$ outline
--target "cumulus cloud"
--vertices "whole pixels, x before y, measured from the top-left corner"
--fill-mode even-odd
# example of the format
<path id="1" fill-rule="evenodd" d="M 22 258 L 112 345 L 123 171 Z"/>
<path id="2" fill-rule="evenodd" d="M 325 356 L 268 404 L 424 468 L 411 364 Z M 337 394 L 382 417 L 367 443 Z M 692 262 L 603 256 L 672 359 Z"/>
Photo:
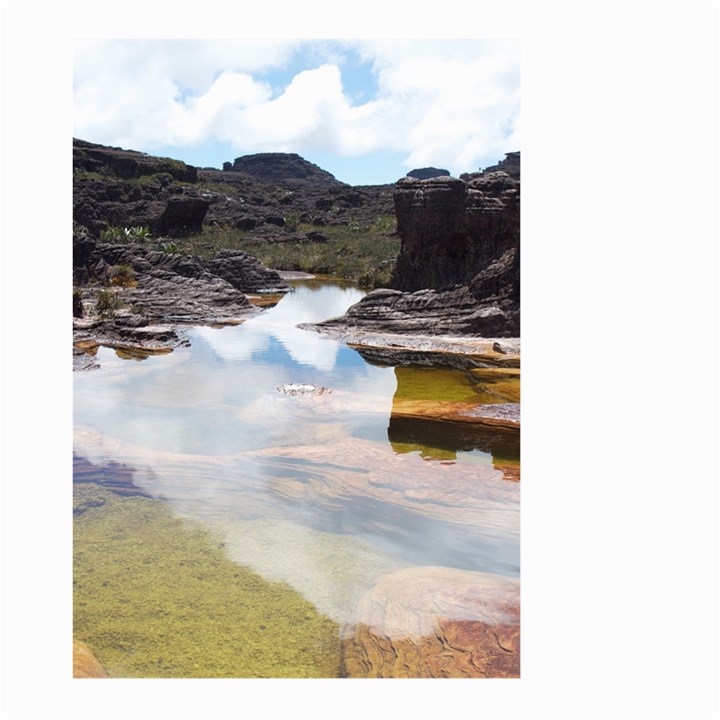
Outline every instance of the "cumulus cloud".
<path id="1" fill-rule="evenodd" d="M 406 166 L 442 165 L 456 174 L 475 167 L 481 159 L 493 162 L 510 149 L 519 149 L 519 55 L 516 43 L 493 41 L 374 41 L 338 44 L 313 43 L 304 58 L 313 57 L 313 67 L 297 66 L 298 50 L 305 46 L 297 42 L 106 41 L 80 43 L 77 54 L 75 96 L 77 137 L 141 149 L 172 145 L 180 147 L 216 140 L 228 142 L 240 152 L 279 151 L 332 153 L 345 156 L 387 151 L 404 154 Z M 343 67 L 353 57 L 371 65 L 376 96 L 361 104 L 354 104 L 343 84 Z M 281 67 L 293 75 L 283 87 L 274 89 L 262 74 Z"/>

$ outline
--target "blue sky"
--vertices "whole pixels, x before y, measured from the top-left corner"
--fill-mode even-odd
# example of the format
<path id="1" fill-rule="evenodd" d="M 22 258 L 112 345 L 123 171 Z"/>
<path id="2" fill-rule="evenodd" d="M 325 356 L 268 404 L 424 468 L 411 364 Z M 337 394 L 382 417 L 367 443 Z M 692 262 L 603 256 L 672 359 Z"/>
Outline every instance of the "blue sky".
<path id="1" fill-rule="evenodd" d="M 176 158 L 198 166 L 217 167 L 241 155 L 263 152 L 295 152 L 350 184 L 392 183 L 412 169 L 429 165 L 445 168 L 455 175 L 493 164 L 508 152 L 520 149 L 520 46 L 516 41 L 476 40 L 321 41 L 197 40 L 101 40 L 77 42 L 75 56 L 74 135 L 85 140 Z"/>

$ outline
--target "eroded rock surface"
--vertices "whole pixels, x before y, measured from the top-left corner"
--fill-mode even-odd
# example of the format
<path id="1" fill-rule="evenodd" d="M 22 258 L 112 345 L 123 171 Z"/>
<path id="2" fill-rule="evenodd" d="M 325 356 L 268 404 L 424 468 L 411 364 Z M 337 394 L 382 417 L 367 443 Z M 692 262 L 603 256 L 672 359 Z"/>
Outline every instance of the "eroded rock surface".
<path id="1" fill-rule="evenodd" d="M 75 234 L 74 251 L 74 273 L 83 307 L 83 316 L 74 319 L 74 345 L 88 355 L 93 344 L 104 344 L 128 351 L 161 352 L 187 343 L 178 327 L 196 324 L 235 324 L 260 311 L 248 301 L 245 292 L 286 293 L 290 288 L 277 274 L 246 253 L 227 251 L 219 253 L 209 262 L 198 257 L 165 252 L 135 244 L 102 244 L 82 232 Z M 129 267 L 131 280 L 125 285 L 108 285 L 113 268 Z M 75 367 L 81 369 L 93 366 L 92 360 L 76 352 L 74 359 Z M 114 304 L 111 312 L 103 312 L 99 304 L 103 292 Z"/>
<path id="2" fill-rule="evenodd" d="M 416 567 L 402 570 L 382 578 L 361 600 L 351 622 L 344 628 L 342 646 L 344 674 L 349 677 L 379 678 L 383 677 L 430 678 L 448 677 L 491 678 L 507 678 L 520 677 L 520 635 L 519 584 L 516 579 L 482 573 L 443 567 Z"/>
<path id="3" fill-rule="evenodd" d="M 403 178 L 396 185 L 394 194 L 397 228 L 402 244 L 391 281 L 392 288 L 371 292 L 342 316 L 319 324 L 317 328 L 342 329 L 370 333 L 384 332 L 406 334 L 477 336 L 488 338 L 512 338 L 520 336 L 520 180 L 513 167 L 513 175 L 498 168 L 457 178 L 435 177 L 429 179 Z"/>

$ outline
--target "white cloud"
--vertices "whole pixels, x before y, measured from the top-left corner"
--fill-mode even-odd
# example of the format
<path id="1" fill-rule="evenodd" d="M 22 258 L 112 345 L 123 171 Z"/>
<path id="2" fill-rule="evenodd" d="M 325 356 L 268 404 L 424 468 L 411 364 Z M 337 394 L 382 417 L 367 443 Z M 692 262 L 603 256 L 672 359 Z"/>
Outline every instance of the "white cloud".
<path id="1" fill-rule="evenodd" d="M 371 62 L 378 90 L 374 99 L 355 106 L 342 85 L 343 57 L 334 46 L 312 43 L 310 55 L 319 59 L 327 46 L 326 61 L 309 68 L 296 67 L 291 81 L 275 96 L 269 83 L 256 75 L 259 71 L 282 67 L 292 68 L 292 52 L 300 45 L 296 42 L 109 41 L 80 43 L 76 61 L 76 135 L 85 139 L 141 149 L 172 145 L 179 147 L 217 140 L 229 142 L 241 152 L 280 151 L 305 153 L 315 151 L 350 156 L 387 151 L 404 153 L 407 168 L 438 164 L 456 174 L 476 167 L 481 159 L 490 162 L 519 147 L 519 55 L 516 43 L 493 41 L 376 41 L 353 44 L 362 61 Z"/>

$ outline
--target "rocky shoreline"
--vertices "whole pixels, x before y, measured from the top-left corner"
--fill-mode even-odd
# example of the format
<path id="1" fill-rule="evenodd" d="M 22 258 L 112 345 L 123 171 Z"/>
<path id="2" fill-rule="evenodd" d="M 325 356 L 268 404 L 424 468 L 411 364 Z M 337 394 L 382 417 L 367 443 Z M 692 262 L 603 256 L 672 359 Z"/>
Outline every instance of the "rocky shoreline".
<path id="1" fill-rule="evenodd" d="M 200 324 L 239 324 L 272 301 L 250 303 L 248 294 L 281 294 L 291 290 L 279 274 L 240 250 L 221 249 L 206 259 L 178 252 L 173 243 L 158 238 L 152 247 L 131 233 L 140 231 L 177 237 L 199 232 L 205 223 L 227 222 L 251 230 L 255 238 L 270 242 L 302 242 L 318 238 L 299 238 L 285 227 L 289 209 L 320 227 L 328 222 L 342 222 L 343 212 L 375 213 L 387 211 L 388 188 L 353 188 L 337 181 L 330 174 L 292 154 L 263 154 L 237 159 L 220 171 L 194 168 L 178 161 L 74 140 L 74 228 L 73 267 L 75 288 L 73 337 L 75 369 L 93 368 L 92 353 L 101 344 L 132 354 L 165 352 L 188 343 L 182 328 Z M 455 177 L 420 173 L 425 179 L 409 176 L 396 182 L 392 197 L 401 246 L 389 287 L 372 291 L 341 316 L 303 327 L 344 339 L 370 361 L 388 364 L 506 364 L 519 353 L 520 317 L 520 164 L 519 153 L 509 153 L 505 161 L 482 172 Z M 201 179 L 242 189 L 242 196 L 200 192 L 196 184 Z M 113 228 L 126 232 L 123 243 L 102 236 Z"/>

